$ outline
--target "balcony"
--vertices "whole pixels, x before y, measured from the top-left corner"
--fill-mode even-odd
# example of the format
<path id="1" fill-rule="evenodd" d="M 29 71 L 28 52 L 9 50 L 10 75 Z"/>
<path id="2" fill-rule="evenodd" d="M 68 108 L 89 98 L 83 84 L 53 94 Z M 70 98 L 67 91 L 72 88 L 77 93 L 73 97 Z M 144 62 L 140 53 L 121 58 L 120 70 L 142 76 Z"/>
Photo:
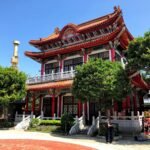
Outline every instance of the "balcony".
<path id="1" fill-rule="evenodd" d="M 41 76 L 30 77 L 28 78 L 26 83 L 29 84 L 36 84 L 41 83 L 52 82 L 62 80 L 74 79 L 73 78 L 75 75 L 75 70 L 71 70 L 71 71 L 62 72 L 49 74 Z"/>

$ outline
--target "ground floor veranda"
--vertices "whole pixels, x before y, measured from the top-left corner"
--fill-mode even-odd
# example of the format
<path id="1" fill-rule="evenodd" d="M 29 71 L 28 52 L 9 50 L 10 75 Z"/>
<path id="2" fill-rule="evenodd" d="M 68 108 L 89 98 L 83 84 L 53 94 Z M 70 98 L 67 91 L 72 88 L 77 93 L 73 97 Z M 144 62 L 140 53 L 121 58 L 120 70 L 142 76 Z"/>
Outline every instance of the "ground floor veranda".
<path id="1" fill-rule="evenodd" d="M 31 113 L 37 116 L 41 115 L 43 118 L 48 119 L 55 119 L 53 118 L 60 119 L 63 114 L 68 113 L 66 114 L 71 114 L 75 117 L 76 116 L 80 117 L 84 114 L 85 115 L 87 120 L 91 120 L 93 116 L 97 117 L 98 116 L 98 112 L 100 109 L 100 105 L 98 101 L 93 101 L 84 102 L 84 103 L 79 100 L 75 99 L 71 92 L 71 88 L 63 88 L 61 89 L 51 89 L 43 91 L 41 90 L 29 92 L 28 90 L 28 93 L 26 97 L 26 101 L 25 108 L 24 107 L 26 113 Z M 115 113 L 120 116 L 131 115 L 131 111 L 133 111 L 136 116 L 138 110 L 139 111 L 141 115 L 144 109 L 143 102 L 143 98 L 136 92 L 132 95 L 128 96 L 122 100 L 122 102 L 118 104 L 118 102 L 112 102 L 112 107 L 108 110 L 102 113 L 110 113 L 111 116 Z"/>

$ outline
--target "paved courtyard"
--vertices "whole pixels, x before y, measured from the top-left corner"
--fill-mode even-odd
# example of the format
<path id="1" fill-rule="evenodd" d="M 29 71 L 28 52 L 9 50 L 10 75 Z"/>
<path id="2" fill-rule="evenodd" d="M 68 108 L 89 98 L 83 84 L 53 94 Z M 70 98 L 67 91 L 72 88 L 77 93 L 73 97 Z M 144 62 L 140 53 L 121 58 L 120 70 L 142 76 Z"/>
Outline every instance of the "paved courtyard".
<path id="1" fill-rule="evenodd" d="M 9 146 L 9 145 L 13 145 L 13 150 L 39 150 L 51 150 L 51 149 L 55 150 L 59 149 L 64 150 L 62 149 L 75 150 L 95 150 L 93 149 L 100 150 L 134 150 L 132 149 L 138 150 L 142 150 L 142 149 L 146 150 L 150 150 L 150 139 L 149 141 L 139 142 L 134 141 L 132 138 L 123 138 L 118 141 L 115 141 L 111 144 L 106 144 L 104 140 L 96 137 L 88 137 L 84 135 L 63 136 L 54 135 L 46 133 L 32 132 L 28 132 L 12 130 L 0 130 L 0 150 L 12 150 Z M 4 148 L 4 142 L 8 144 L 7 145 L 6 148 Z M 22 146 L 21 149 L 17 147 L 20 146 Z M 20 143 L 24 143 L 23 147 L 22 144 Z"/>

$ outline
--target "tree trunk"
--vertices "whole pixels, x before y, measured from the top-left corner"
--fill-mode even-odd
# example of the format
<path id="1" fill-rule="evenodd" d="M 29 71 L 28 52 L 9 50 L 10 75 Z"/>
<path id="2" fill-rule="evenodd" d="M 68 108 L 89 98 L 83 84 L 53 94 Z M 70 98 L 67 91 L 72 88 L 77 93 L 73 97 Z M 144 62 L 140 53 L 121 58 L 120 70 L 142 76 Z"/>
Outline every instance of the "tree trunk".
<path id="1" fill-rule="evenodd" d="M 8 107 L 5 105 L 3 105 L 3 109 L 4 119 L 7 120 L 8 120 Z"/>

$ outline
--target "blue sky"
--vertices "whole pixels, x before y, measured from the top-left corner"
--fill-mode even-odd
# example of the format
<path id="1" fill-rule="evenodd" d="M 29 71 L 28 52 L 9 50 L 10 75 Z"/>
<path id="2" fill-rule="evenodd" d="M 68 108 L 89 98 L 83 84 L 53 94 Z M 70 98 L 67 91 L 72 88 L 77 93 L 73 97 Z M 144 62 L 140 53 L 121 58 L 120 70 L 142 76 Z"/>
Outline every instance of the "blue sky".
<path id="1" fill-rule="evenodd" d="M 27 42 L 32 39 L 38 39 L 42 37 L 46 37 L 53 32 L 55 27 L 59 27 L 60 29 L 64 26 L 69 23 L 73 23 L 77 24 L 99 17 L 107 14 L 113 12 L 113 7 L 119 5 L 122 9 L 125 22 L 129 30 L 132 34 L 135 37 L 143 35 L 146 31 L 150 30 L 150 0 L 0 0 L 0 61 L 0 65 L 5 66 L 11 66 L 10 62 L 13 52 L 13 43 L 12 45 L 13 40 L 19 40 L 21 44 L 20 43 L 19 50 L 19 70 L 23 71 L 32 76 L 40 73 L 40 65 L 24 55 L 25 50 L 34 51 L 38 51 Z"/>

